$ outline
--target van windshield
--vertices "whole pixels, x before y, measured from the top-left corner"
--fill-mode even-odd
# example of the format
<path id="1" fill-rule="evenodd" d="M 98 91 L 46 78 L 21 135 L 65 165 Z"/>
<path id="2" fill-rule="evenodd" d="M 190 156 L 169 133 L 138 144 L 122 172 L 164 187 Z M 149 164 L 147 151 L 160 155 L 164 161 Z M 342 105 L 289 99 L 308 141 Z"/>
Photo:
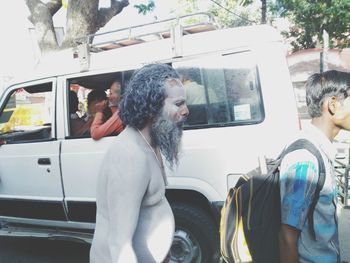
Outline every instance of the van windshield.
<path id="1" fill-rule="evenodd" d="M 221 56 L 223 55 L 210 56 L 173 63 L 173 67 L 179 72 L 182 81 L 186 89 L 186 97 L 187 103 L 190 113 L 186 125 L 187 128 L 201 126 L 243 125 L 261 122 L 264 117 L 264 109 L 263 107 L 256 63 L 253 58 L 251 52 L 241 52 Z"/>

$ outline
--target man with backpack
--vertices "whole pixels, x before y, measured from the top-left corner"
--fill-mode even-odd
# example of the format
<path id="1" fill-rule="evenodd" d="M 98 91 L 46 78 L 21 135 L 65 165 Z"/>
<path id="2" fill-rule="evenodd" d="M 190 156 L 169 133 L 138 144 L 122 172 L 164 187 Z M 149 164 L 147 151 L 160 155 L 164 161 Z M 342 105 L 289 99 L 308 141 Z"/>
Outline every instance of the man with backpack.
<path id="1" fill-rule="evenodd" d="M 281 226 L 279 237 L 280 262 L 318 262 L 340 262 L 338 234 L 338 227 L 336 211 L 337 191 L 333 167 L 333 162 L 335 158 L 336 150 L 332 142 L 341 129 L 350 131 L 350 73 L 332 70 L 319 74 L 314 74 L 308 80 L 306 86 L 306 100 L 312 124 L 304 130 L 302 137 L 315 145 L 322 157 L 325 174 L 320 182 L 321 175 L 319 159 L 307 149 L 298 149 L 284 155 L 280 167 Z M 310 221 L 309 210 L 314 210 Z"/>
<path id="2" fill-rule="evenodd" d="M 261 165 L 239 178 L 235 186 L 229 192 L 221 212 L 220 233 L 220 243 L 222 259 L 228 263 L 252 262 L 257 263 L 291 263 L 302 262 L 327 263 L 340 262 L 339 250 L 337 216 L 336 212 L 337 190 L 333 168 L 336 150 L 331 143 L 341 129 L 350 130 L 350 73 L 341 72 L 333 70 L 320 74 L 314 74 L 308 80 L 306 87 L 306 96 L 309 113 L 312 119 L 310 127 L 304 129 L 301 135 L 282 151 L 278 158 L 267 161 L 266 166 Z"/>

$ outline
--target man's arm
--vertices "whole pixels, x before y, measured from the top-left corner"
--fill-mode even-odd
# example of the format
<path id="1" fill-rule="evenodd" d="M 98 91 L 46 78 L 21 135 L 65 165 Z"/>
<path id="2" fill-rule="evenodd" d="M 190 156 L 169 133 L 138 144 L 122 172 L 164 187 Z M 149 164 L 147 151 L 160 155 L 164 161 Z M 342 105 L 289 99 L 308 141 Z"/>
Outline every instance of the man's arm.
<path id="1" fill-rule="evenodd" d="M 298 255 L 297 242 L 300 234 L 300 230 L 285 224 L 281 224 L 281 229 L 279 235 L 279 241 L 280 259 L 280 263 L 296 263 L 300 262 L 298 260 L 299 256 Z"/>
<path id="2" fill-rule="evenodd" d="M 146 171 L 146 165 L 142 158 L 139 158 L 140 153 L 135 152 L 135 149 L 125 149 L 123 151 L 123 156 L 118 156 L 108 157 L 111 159 L 107 171 L 108 175 L 107 190 L 107 198 L 109 223 L 108 244 L 111 252 L 112 262 L 118 263 L 122 263 L 126 262 L 131 263 L 138 262 L 132 244 L 135 231 L 139 222 L 139 214 L 143 198 L 147 189 L 150 178 Z M 116 163 L 112 160 L 117 158 L 119 159 Z"/>
<path id="3" fill-rule="evenodd" d="M 297 150 L 285 156 L 281 164 L 280 177 L 281 214 L 281 228 L 279 236 L 280 254 L 280 260 L 282 263 L 287 262 L 299 262 L 300 255 L 298 249 L 298 241 L 301 231 L 304 229 L 307 218 L 309 206 L 314 194 L 317 183 L 318 175 L 318 169 L 316 157 L 306 150 Z"/>
<path id="4" fill-rule="evenodd" d="M 96 114 L 93 122 L 90 129 L 91 136 L 94 140 L 98 140 L 104 137 L 105 136 L 112 134 L 114 132 L 121 132 L 123 129 L 123 124 L 119 116 L 117 110 L 104 124 L 103 121 L 103 113 L 101 112 L 97 112 Z"/>

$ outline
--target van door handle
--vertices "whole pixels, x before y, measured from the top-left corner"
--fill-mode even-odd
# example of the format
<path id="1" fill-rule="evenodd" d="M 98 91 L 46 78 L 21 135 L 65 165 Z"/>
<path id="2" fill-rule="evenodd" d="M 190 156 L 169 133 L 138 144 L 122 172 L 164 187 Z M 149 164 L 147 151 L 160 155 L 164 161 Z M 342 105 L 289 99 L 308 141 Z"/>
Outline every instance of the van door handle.
<path id="1" fill-rule="evenodd" d="M 50 165 L 51 163 L 51 162 L 50 158 L 39 158 L 38 160 L 38 164 L 41 165 Z"/>

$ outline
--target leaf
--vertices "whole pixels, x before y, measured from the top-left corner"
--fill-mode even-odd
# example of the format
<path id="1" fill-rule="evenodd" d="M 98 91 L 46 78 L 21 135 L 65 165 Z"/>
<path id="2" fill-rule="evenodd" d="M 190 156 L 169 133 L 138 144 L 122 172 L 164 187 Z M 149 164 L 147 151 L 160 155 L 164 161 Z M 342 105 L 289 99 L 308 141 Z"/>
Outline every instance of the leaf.
<path id="1" fill-rule="evenodd" d="M 155 7 L 155 3 L 154 0 L 149 0 L 148 4 L 147 5 L 143 4 L 138 4 L 133 6 L 138 10 L 139 15 L 140 14 L 147 15 L 145 14 L 152 12 L 153 12 Z"/>
<path id="2" fill-rule="evenodd" d="M 253 1 L 255 0 L 241 0 L 239 4 L 239 5 L 243 6 L 247 6 L 255 2 Z"/>
<path id="3" fill-rule="evenodd" d="M 345 47 L 350 45 L 349 41 L 350 21 L 350 1 L 346 0 L 312 0 L 279 0 L 276 4 L 275 10 L 285 10 L 279 14 L 288 18 L 291 23 L 296 27 L 299 28 L 299 35 L 293 36 L 293 40 L 292 44 L 294 48 L 313 48 L 316 44 L 316 39 L 322 43 L 322 30 L 325 29 L 329 34 L 330 46 L 340 48 Z"/>

